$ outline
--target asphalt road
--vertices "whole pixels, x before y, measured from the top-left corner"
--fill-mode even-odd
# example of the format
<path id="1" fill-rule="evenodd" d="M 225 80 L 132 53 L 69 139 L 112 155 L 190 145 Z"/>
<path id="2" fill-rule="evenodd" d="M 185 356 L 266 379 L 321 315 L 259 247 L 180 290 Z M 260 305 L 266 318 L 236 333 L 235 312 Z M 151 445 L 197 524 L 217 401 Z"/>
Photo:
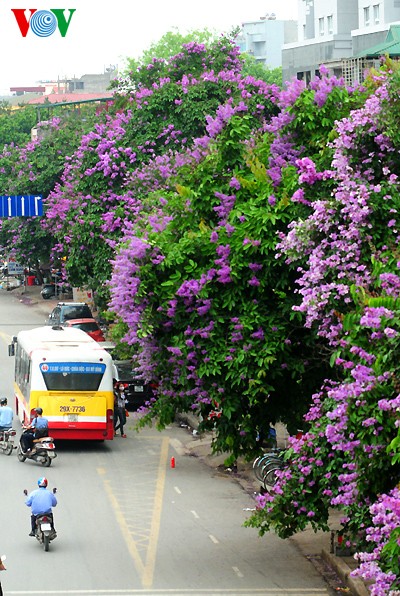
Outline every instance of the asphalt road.
<path id="1" fill-rule="evenodd" d="M 202 595 L 328 596 L 333 593 L 315 568 L 290 541 L 284 541 L 271 534 L 260 539 L 256 531 L 242 526 L 254 501 L 232 478 L 220 475 L 197 459 L 183 455 L 181 447 L 185 431 L 176 425 L 160 433 L 151 428 L 136 434 L 129 419 L 127 430 L 128 438 L 102 443 L 69 442 L 57 443 L 58 456 L 50 468 L 44 468 L 32 462 L 19 463 L 14 453 L 7 457 L 0 453 L 1 500 L 0 525 L 1 529 L 0 552 L 7 554 L 7 570 L 1 577 L 5 596 L 56 595 Z M 8 356 L 7 346 L 11 337 L 24 328 L 43 325 L 44 317 L 41 309 L 23 304 L 11 293 L 0 291 L 0 370 L 2 382 L 1 395 L 12 396 L 13 359 Z M 49 552 L 45 553 L 36 540 L 29 537 L 29 511 L 24 502 L 23 489 L 32 490 L 41 475 L 48 476 L 50 488 L 57 486 L 59 504 L 54 512 L 58 538 L 51 543 Z M 15 419 L 14 426 L 19 431 L 19 422 Z M 171 457 L 175 458 L 175 467 L 171 467 Z"/>

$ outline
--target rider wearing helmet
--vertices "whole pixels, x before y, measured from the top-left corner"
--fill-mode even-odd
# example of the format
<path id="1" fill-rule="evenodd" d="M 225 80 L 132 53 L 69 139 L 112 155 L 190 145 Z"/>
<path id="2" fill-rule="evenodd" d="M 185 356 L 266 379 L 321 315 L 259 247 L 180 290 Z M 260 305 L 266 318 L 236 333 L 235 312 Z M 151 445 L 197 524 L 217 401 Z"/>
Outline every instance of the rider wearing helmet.
<path id="1" fill-rule="evenodd" d="M 48 422 L 47 418 L 43 417 L 43 409 L 39 407 L 34 409 L 34 417 L 30 425 L 31 426 L 26 427 L 23 434 L 21 436 L 21 446 L 24 453 L 31 453 L 33 449 L 34 445 L 34 440 L 47 436 L 48 436 Z"/>
<path id="2" fill-rule="evenodd" d="M 52 508 L 57 505 L 57 500 L 53 492 L 47 490 L 48 482 L 45 477 L 40 477 L 37 483 L 39 488 L 31 492 L 28 496 L 25 502 L 28 507 L 31 507 L 31 531 L 29 536 L 35 536 L 36 522 L 36 516 L 43 514 L 47 514 L 50 518 L 52 527 L 54 531 Z"/>
<path id="3" fill-rule="evenodd" d="M 0 431 L 9 430 L 12 428 L 13 416 L 14 416 L 12 408 L 7 405 L 7 398 L 3 396 L 0 400 Z"/>

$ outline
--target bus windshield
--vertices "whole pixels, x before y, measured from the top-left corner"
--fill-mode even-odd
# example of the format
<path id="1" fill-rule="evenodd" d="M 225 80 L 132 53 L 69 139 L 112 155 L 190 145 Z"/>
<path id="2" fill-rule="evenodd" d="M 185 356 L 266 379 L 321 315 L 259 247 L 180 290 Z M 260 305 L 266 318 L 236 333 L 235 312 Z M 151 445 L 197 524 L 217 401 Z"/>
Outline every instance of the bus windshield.
<path id="1" fill-rule="evenodd" d="M 99 387 L 106 368 L 106 364 L 98 363 L 66 362 L 40 363 L 40 368 L 47 390 L 52 391 L 97 391 Z"/>

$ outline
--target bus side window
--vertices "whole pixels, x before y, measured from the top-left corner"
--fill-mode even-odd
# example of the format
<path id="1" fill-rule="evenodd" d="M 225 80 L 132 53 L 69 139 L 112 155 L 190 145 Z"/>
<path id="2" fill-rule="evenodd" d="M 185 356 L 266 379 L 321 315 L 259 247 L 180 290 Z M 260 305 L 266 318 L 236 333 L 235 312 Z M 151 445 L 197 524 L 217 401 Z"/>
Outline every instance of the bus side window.
<path id="1" fill-rule="evenodd" d="M 21 349 L 21 347 L 17 344 L 16 357 L 16 361 L 15 378 L 18 385 L 21 389 L 25 395 L 25 389 L 29 382 L 30 362 L 27 353 Z"/>

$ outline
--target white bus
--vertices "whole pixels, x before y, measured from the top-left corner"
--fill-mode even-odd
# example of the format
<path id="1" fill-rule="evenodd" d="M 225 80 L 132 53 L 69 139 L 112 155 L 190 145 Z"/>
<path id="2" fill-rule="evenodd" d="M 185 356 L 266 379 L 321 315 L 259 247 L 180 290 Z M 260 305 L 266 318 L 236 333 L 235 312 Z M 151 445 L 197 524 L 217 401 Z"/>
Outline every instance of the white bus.
<path id="1" fill-rule="evenodd" d="M 112 359 L 110 354 L 81 329 L 45 326 L 21 332 L 14 338 L 9 350 L 10 355 L 15 355 L 14 389 L 17 413 L 21 423 L 29 423 L 33 416 L 34 409 L 40 406 L 43 410 L 43 416 L 48 419 L 50 435 L 56 439 L 102 440 L 113 439 L 113 414 L 114 404 Z"/>

